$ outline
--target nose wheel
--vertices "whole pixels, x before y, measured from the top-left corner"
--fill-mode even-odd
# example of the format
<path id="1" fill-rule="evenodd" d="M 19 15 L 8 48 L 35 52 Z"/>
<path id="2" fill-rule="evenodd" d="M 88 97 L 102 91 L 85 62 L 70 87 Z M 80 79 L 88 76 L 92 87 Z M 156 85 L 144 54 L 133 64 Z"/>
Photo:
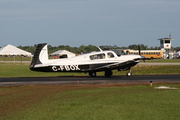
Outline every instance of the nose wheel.
<path id="1" fill-rule="evenodd" d="M 132 75 L 132 74 L 131 70 L 127 72 L 126 75 L 127 77 L 131 77 Z"/>

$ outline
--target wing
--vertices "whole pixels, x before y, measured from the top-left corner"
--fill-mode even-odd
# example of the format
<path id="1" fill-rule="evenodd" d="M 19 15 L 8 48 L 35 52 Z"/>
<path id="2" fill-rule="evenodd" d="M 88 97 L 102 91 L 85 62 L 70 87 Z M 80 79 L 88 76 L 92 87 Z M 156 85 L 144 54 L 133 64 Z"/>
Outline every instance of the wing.
<path id="1" fill-rule="evenodd" d="M 131 60 L 123 62 L 120 63 L 118 62 L 110 64 L 95 68 L 95 70 L 106 69 L 122 69 L 129 68 L 137 64 L 137 63 L 139 63 L 134 60 Z"/>

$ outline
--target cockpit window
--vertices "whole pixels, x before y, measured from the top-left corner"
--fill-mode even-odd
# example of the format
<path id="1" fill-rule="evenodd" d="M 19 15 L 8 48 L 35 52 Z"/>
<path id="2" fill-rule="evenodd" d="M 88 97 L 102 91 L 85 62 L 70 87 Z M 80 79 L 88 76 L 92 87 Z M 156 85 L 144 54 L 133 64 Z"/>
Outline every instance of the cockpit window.
<path id="1" fill-rule="evenodd" d="M 121 55 L 117 53 L 116 54 L 119 58 Z"/>
<path id="2" fill-rule="evenodd" d="M 109 52 L 108 54 L 107 52 L 108 58 L 114 58 L 114 57 L 113 53 Z"/>
<path id="3" fill-rule="evenodd" d="M 103 52 L 102 54 L 98 54 L 92 55 L 90 57 L 91 60 L 101 59 L 105 59 L 105 54 Z"/>

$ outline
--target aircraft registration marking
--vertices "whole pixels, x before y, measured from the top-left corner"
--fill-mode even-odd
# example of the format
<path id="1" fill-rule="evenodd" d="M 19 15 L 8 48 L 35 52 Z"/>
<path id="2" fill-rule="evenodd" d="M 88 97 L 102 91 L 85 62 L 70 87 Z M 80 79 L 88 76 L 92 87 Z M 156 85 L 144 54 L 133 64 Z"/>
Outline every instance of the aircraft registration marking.
<path id="1" fill-rule="evenodd" d="M 76 71 L 80 70 L 79 66 L 77 65 L 62 65 L 58 66 L 52 66 L 52 70 L 55 71 Z"/>

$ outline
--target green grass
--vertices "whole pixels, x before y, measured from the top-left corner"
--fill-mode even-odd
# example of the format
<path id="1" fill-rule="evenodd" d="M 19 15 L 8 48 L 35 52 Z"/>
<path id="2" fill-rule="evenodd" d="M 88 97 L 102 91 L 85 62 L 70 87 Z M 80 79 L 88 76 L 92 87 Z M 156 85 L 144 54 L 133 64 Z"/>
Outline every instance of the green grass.
<path id="1" fill-rule="evenodd" d="M 180 66 L 176 65 L 166 65 L 160 66 L 162 65 L 157 66 L 151 65 L 138 65 L 134 67 L 133 67 L 132 71 L 134 75 L 150 75 L 165 74 L 180 74 Z"/>
<path id="2" fill-rule="evenodd" d="M 81 119 L 86 120 L 127 120 L 131 119 L 136 120 L 153 120 L 151 119 L 160 120 L 165 120 L 163 119 L 172 120 L 180 119 L 179 110 L 180 112 L 180 103 L 179 99 L 180 99 L 180 84 L 174 85 L 169 84 L 165 86 L 170 86 L 179 88 L 179 89 L 175 90 L 162 90 L 154 89 L 154 87 L 160 85 L 154 85 L 151 87 L 148 85 L 141 85 L 118 87 L 123 84 L 117 84 L 113 87 L 106 85 L 49 85 L 44 86 L 42 85 L 30 85 L 18 86 L 0 87 L 0 120 L 43 120 L 51 120 L 49 119 L 57 120 L 61 119 L 66 120 L 77 120 Z M 73 76 L 86 75 L 83 73 L 47 73 L 30 71 L 28 68 L 30 64 L 10 63 L 0 63 L 0 77 L 38 77 L 61 76 Z M 133 75 L 158 74 L 180 74 L 180 66 L 170 65 L 160 66 L 142 65 L 138 65 L 132 68 Z M 125 72 L 113 71 L 114 75 L 125 75 Z M 103 75 L 103 71 L 97 74 L 99 75 Z"/>
<path id="3" fill-rule="evenodd" d="M 0 63 L 0 77 L 50 77 L 55 76 L 53 77 L 62 76 L 87 76 L 89 75 L 84 73 L 62 72 L 42 72 L 30 71 L 29 68 L 29 64 L 22 63 L 24 64 L 18 63 Z M 158 66 L 148 65 L 138 65 L 132 68 L 133 75 L 143 75 L 160 74 L 180 74 L 180 66 L 170 65 L 162 65 Z M 113 75 L 125 75 L 127 71 L 123 71 L 123 72 L 115 70 L 113 71 Z M 98 72 L 97 75 L 104 75 L 104 72 Z"/>
<path id="4" fill-rule="evenodd" d="M 18 63 L 14 63 L 16 64 L 10 63 L 0 63 L 0 77 L 45 77 L 60 76 L 73 76 L 86 75 L 83 73 L 67 73 L 51 72 L 38 72 L 29 70 L 29 64 L 22 63 L 24 64 Z"/>
<path id="5" fill-rule="evenodd" d="M 146 62 L 155 63 L 180 63 L 180 59 L 154 59 L 152 60 L 145 60 L 145 61 Z M 145 62 L 141 61 L 139 62 Z"/>
<path id="6" fill-rule="evenodd" d="M 13 120 L 133 120 L 176 120 L 180 119 L 179 110 L 180 112 L 180 103 L 179 98 L 180 90 L 162 90 L 154 89 L 154 87 L 149 87 L 149 85 L 140 85 L 120 87 L 112 87 L 94 86 L 94 88 L 86 88 L 82 86 L 72 86 L 67 92 L 62 90 L 69 86 L 57 86 L 45 87 L 39 86 L 43 92 L 55 91 L 50 94 L 46 94 L 46 97 L 42 96 L 41 98 L 34 99 L 30 102 L 27 98 L 27 105 L 24 100 L 23 104 L 17 103 L 21 108 L 13 108 L 17 104 L 12 102 L 21 99 L 26 100 L 27 96 L 34 96 L 40 94 L 34 90 L 41 90 L 36 86 L 27 86 L 11 87 L 7 89 L 6 87 L 1 87 L 0 90 L 9 93 L 5 95 L 1 95 L 0 103 L 4 101 L 4 104 L 0 104 L 0 109 L 1 112 L 5 104 L 10 104 L 11 108 L 9 114 L 1 114 L 0 119 Z M 18 91 L 18 94 L 13 96 L 10 91 Z M 167 85 L 179 88 L 179 85 Z M 18 101 L 21 102 L 22 100 Z"/>
<path id="7" fill-rule="evenodd" d="M 13 57 L 4 57 L 0 56 L 0 61 L 31 61 L 32 58 L 30 57 L 23 57 L 19 56 Z"/>

